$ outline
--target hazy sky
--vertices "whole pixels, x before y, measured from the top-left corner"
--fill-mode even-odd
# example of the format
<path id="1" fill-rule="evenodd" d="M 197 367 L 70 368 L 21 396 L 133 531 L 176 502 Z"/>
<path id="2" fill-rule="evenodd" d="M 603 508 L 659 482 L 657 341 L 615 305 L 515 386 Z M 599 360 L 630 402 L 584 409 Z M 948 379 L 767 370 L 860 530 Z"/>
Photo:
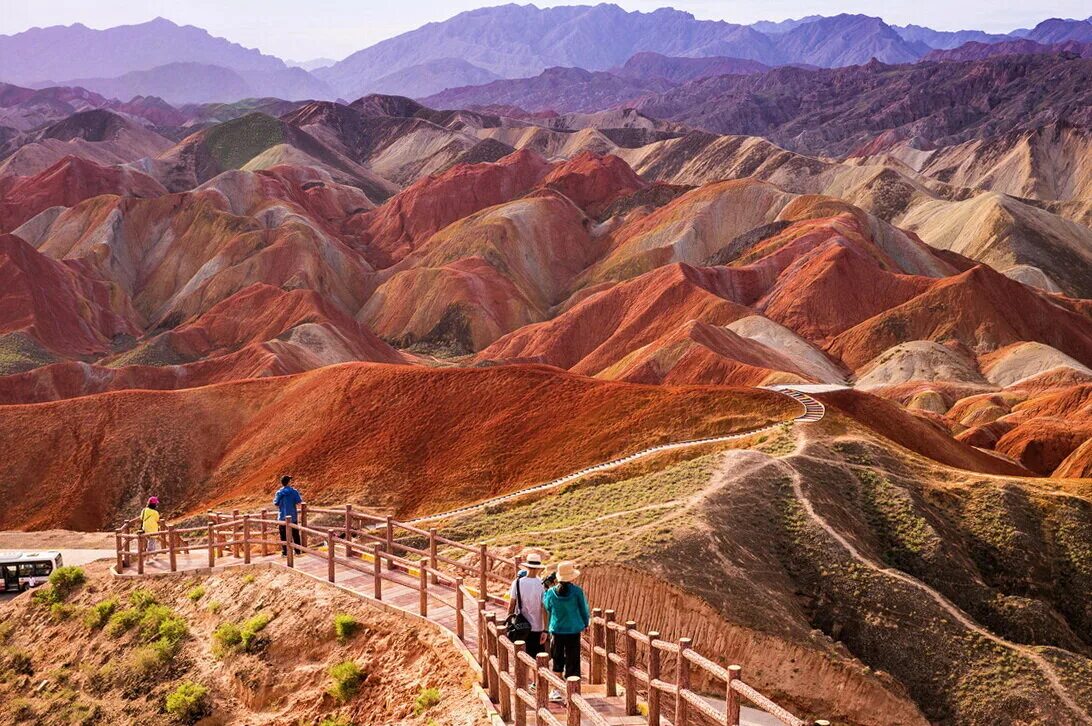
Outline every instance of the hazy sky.
<path id="1" fill-rule="evenodd" d="M 322 57 L 338 59 L 378 41 L 432 21 L 443 20 L 464 10 L 503 3 L 497 0 L 402 0 L 398 2 L 367 0 L 146 0 L 0 0 L 0 34 L 13 34 L 31 27 L 77 23 L 96 28 L 143 22 L 160 15 L 180 24 L 198 25 L 215 35 L 286 58 L 300 60 Z M 1048 3 L 1020 2 L 1013 0 L 781 0 L 674 0 L 615 0 L 617 4 L 629 10 L 649 11 L 666 5 L 690 12 L 700 19 L 714 19 L 746 24 L 759 20 L 779 20 L 812 14 L 863 13 L 880 16 L 892 24 L 914 23 L 944 30 L 971 28 L 1000 32 L 1030 26 L 1047 17 L 1088 17 L 1089 0 L 1052 0 Z M 539 6 L 589 4 L 594 2 L 554 2 L 546 0 L 534 3 Z"/>

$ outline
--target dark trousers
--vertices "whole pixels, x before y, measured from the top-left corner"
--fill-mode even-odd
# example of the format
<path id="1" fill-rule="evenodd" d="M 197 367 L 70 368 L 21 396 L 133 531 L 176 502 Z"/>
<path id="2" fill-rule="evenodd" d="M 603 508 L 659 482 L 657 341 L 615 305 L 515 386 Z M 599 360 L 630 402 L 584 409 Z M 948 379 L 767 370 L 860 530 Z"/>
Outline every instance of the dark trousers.
<path id="1" fill-rule="evenodd" d="M 279 532 L 280 540 L 282 543 L 282 556 L 287 556 L 286 525 L 279 525 Z M 296 546 L 301 544 L 300 532 L 296 529 L 292 529 L 292 539 Z M 293 547 L 294 554 L 300 554 L 301 550 L 297 547 Z"/>
<path id="2" fill-rule="evenodd" d="M 572 634 L 556 634 L 552 634 L 553 642 L 553 671 L 559 674 L 563 673 L 566 678 L 581 675 L 581 637 L 580 633 Z"/>
<path id="3" fill-rule="evenodd" d="M 525 644 L 526 651 L 533 659 L 539 652 L 547 652 L 547 647 L 541 644 L 541 632 L 533 632 L 533 630 Z"/>

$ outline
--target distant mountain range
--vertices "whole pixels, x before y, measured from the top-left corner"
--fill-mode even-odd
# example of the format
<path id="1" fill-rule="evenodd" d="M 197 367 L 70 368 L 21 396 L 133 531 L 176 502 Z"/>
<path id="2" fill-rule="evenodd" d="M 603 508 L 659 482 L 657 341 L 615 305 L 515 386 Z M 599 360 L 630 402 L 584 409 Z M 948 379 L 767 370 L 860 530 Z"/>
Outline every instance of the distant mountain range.
<path id="1" fill-rule="evenodd" d="M 913 62 L 936 50 L 950 50 L 969 42 L 992 44 L 1020 38 L 1046 45 L 1092 41 L 1092 21 L 1052 19 L 1008 35 L 989 34 L 979 30 L 939 31 L 917 25 L 891 26 L 879 18 L 862 15 L 810 16 L 799 19 L 743 25 L 701 19 L 667 7 L 648 13 L 626 11 L 615 5 L 545 7 L 506 5 L 469 11 L 377 43 L 336 62 L 327 58 L 288 63 L 191 26 L 181 26 L 161 17 L 146 23 L 96 30 L 80 24 L 33 29 L 0 38 L 0 80 L 24 86 L 80 86 L 124 100 L 137 95 L 153 95 L 178 103 L 238 100 L 244 96 L 273 96 L 292 100 L 354 98 L 374 91 L 422 98 L 450 89 L 516 78 L 532 78 L 550 68 L 563 67 L 595 72 L 621 68 L 635 55 L 648 52 L 676 58 L 727 58 L 769 66 L 800 65 L 835 67 L 864 64 L 873 58 L 888 64 Z"/>

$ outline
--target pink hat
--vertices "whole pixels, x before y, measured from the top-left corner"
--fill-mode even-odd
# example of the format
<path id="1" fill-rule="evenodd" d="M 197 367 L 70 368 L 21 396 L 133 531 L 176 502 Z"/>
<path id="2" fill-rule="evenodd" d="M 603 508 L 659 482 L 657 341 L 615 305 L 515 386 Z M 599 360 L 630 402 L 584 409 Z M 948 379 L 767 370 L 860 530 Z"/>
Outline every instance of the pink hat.
<path id="1" fill-rule="evenodd" d="M 158 505 L 159 501 L 158 497 L 153 496 L 148 499 L 148 503 L 149 505 L 154 504 Z"/>

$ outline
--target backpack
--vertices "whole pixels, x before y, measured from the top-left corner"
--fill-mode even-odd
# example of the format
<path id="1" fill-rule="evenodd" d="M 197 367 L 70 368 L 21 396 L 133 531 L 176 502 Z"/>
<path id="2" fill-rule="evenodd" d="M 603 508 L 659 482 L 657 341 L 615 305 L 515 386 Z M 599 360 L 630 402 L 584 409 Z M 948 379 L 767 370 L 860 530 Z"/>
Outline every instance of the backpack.
<path id="1" fill-rule="evenodd" d="M 522 614 L 522 601 L 520 583 L 520 579 L 516 580 L 517 611 L 507 618 L 505 622 L 507 637 L 513 642 L 520 641 L 529 642 L 531 637 L 532 629 L 530 624 L 526 617 Z"/>

